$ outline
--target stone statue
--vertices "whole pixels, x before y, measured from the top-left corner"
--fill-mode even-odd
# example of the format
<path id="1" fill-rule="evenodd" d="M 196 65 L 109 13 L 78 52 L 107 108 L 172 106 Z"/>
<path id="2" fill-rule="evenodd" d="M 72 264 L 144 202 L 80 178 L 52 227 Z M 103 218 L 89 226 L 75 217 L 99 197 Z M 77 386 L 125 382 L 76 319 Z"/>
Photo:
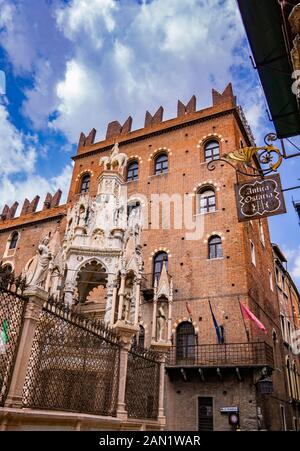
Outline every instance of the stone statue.
<path id="1" fill-rule="evenodd" d="M 129 322 L 130 317 L 131 303 L 131 296 L 130 292 L 128 292 L 124 295 L 124 299 L 123 310 L 122 318 L 125 322 Z"/>
<path id="2" fill-rule="evenodd" d="M 80 206 L 77 218 L 77 226 L 83 228 L 85 227 L 86 217 L 86 212 L 84 206 Z"/>
<path id="3" fill-rule="evenodd" d="M 127 164 L 128 158 L 126 154 L 124 153 L 119 153 L 119 148 L 118 143 L 115 143 L 111 151 L 111 152 L 110 156 L 104 156 L 100 158 L 100 163 L 99 161 L 100 166 L 104 165 L 104 170 L 113 170 L 116 168 L 123 174 L 125 168 Z"/>
<path id="4" fill-rule="evenodd" d="M 129 215 L 128 222 L 128 227 L 135 232 L 136 232 L 136 230 L 141 228 L 141 207 L 139 206 L 135 206 L 137 207 L 132 208 Z"/>
<path id="5" fill-rule="evenodd" d="M 165 334 L 166 318 L 164 308 L 162 303 L 158 309 L 157 328 L 157 333 L 158 341 L 165 341 Z"/>
<path id="6" fill-rule="evenodd" d="M 35 286 L 44 287 L 48 269 L 50 262 L 52 258 L 52 255 L 49 249 L 49 244 L 50 240 L 48 236 L 45 236 L 42 240 L 38 247 L 37 254 L 35 258 L 35 264 L 31 265 L 34 269 L 27 274 L 26 275 L 26 279 L 29 286 Z"/>

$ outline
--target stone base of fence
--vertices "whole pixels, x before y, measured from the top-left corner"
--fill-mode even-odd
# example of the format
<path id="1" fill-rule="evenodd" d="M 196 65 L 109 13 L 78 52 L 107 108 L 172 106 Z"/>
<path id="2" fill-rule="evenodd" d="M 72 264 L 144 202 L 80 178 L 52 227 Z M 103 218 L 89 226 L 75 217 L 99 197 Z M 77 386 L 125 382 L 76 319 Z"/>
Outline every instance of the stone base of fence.
<path id="1" fill-rule="evenodd" d="M 23 431 L 37 430 L 50 431 L 110 431 L 156 431 L 163 430 L 163 425 L 159 421 L 141 420 L 129 419 L 125 421 L 120 418 L 101 416 L 61 411 L 52 411 L 22 408 L 24 409 L 10 408 L 0 408 L 0 431 Z"/>

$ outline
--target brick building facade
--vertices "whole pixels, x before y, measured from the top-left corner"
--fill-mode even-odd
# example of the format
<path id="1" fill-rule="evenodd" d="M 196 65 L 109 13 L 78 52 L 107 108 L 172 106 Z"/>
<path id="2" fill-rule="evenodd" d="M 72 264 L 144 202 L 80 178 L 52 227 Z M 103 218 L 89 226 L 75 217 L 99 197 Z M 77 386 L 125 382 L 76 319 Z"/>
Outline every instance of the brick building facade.
<path id="1" fill-rule="evenodd" d="M 42 211 L 36 211 L 37 199 L 25 202 L 20 217 L 14 218 L 15 207 L 4 207 L 0 224 L 0 258 L 4 265 L 18 273 L 29 267 L 41 239 L 46 235 L 54 237 L 53 252 L 62 244 L 70 223 L 67 214 L 85 195 L 92 199 L 98 196 L 99 178 L 104 169 L 99 163 L 99 158 L 108 156 L 116 142 L 128 159 L 125 176 L 129 210 L 139 205 L 143 211 L 143 224 L 140 246 L 143 263 L 138 340 L 147 347 L 158 341 L 156 320 L 165 315 L 154 310 L 155 281 L 166 269 L 172 281 L 172 311 L 165 312 L 169 332 L 165 339 L 169 348 L 165 377 L 165 410 L 167 430 L 234 430 L 237 426 L 230 423 L 230 414 L 223 408 L 234 407 L 238 414 L 240 430 L 275 430 L 299 428 L 299 356 L 293 355 L 292 359 L 295 369 L 293 404 L 290 403 L 291 391 L 285 370 L 286 354 L 281 329 L 281 308 L 274 267 L 274 255 L 266 219 L 239 223 L 237 217 L 234 187 L 236 175 L 232 168 L 221 161 L 215 161 L 215 170 L 209 170 L 207 164 L 232 150 L 251 145 L 254 139 L 229 85 L 222 94 L 213 90 L 213 106 L 196 112 L 195 96 L 186 106 L 179 100 L 177 118 L 164 121 L 162 106 L 153 116 L 147 111 L 143 130 L 130 131 L 132 120 L 129 116 L 123 126 L 116 121 L 108 125 L 106 140 L 94 143 L 96 130 L 80 136 L 67 203 L 59 206 L 59 193 L 52 197 L 48 194 Z M 95 290 L 73 307 L 86 314 L 104 316 L 106 294 L 99 291 L 95 282 Z M 292 330 L 299 328 L 296 318 L 299 314 L 299 295 L 289 276 L 294 308 L 298 314 L 289 309 Z M 247 306 L 263 324 L 267 330 L 266 334 L 242 316 L 241 305 Z M 171 197 L 169 226 L 166 203 L 157 222 L 154 212 L 161 202 L 163 194 L 167 203 Z M 273 381 L 273 393 L 261 394 L 264 381 Z M 179 209 L 179 224 L 185 212 L 189 210 L 192 226 L 185 220 L 179 225 L 174 218 Z M 212 316 L 212 311 L 219 326 L 222 341 L 218 342 Z M 56 294 L 64 299 L 64 286 Z M 199 224 L 199 233 L 193 233 L 194 224 Z M 52 284 L 49 278 L 47 289 Z"/>

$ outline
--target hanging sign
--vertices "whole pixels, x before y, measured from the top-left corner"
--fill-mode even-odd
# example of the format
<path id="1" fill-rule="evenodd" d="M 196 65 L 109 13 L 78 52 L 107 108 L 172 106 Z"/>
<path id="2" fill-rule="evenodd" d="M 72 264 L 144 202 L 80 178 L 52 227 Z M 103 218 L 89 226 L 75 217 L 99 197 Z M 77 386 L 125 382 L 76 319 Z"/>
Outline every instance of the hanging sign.
<path id="1" fill-rule="evenodd" d="M 275 174 L 261 179 L 254 179 L 240 183 L 235 184 L 235 189 L 237 206 L 238 218 L 239 222 L 244 221 L 258 219 L 270 216 L 286 213 L 285 203 L 279 174 Z"/>

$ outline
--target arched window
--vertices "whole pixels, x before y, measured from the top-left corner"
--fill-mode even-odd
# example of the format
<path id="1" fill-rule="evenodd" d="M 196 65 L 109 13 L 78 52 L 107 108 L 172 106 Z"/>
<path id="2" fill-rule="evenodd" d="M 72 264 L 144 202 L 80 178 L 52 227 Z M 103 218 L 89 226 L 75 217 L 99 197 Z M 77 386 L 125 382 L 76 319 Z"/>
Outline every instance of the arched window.
<path id="1" fill-rule="evenodd" d="M 217 236 L 213 236 L 209 239 L 208 244 L 208 258 L 211 259 L 221 258 L 222 256 L 222 242 L 221 237 Z"/>
<path id="2" fill-rule="evenodd" d="M 166 264 L 166 268 L 168 271 L 168 254 L 165 252 L 160 252 L 156 254 L 153 260 L 153 272 L 154 280 L 159 279 L 163 266 L 164 261 Z"/>
<path id="3" fill-rule="evenodd" d="M 90 181 L 90 174 L 86 174 L 82 177 L 81 181 L 80 190 L 80 194 L 83 194 L 88 192 L 89 191 Z"/>
<path id="4" fill-rule="evenodd" d="M 206 143 L 204 149 L 205 161 L 218 160 L 220 157 L 220 147 L 218 141 L 217 141 L 213 140 L 215 141 L 210 141 Z"/>
<path id="5" fill-rule="evenodd" d="M 168 171 L 168 155 L 164 153 L 159 155 L 158 155 L 155 160 L 155 175 L 165 173 L 169 172 Z"/>
<path id="6" fill-rule="evenodd" d="M 137 161 L 133 161 L 129 163 L 127 169 L 127 181 L 133 181 L 138 180 L 138 163 Z"/>
<path id="7" fill-rule="evenodd" d="M 13 232 L 13 234 L 11 236 L 9 245 L 9 249 L 11 250 L 16 248 L 17 247 L 17 243 L 19 238 L 19 236 L 18 232 Z"/>
<path id="8" fill-rule="evenodd" d="M 198 194 L 199 202 L 199 213 L 203 214 L 212 212 L 216 211 L 216 198 L 215 193 L 213 189 L 206 189 L 204 190 Z"/>
<path id="9" fill-rule="evenodd" d="M 177 360 L 187 360 L 189 361 L 194 360 L 195 353 L 196 337 L 194 328 L 191 322 L 183 322 L 178 325 L 176 332 L 176 356 Z"/>

